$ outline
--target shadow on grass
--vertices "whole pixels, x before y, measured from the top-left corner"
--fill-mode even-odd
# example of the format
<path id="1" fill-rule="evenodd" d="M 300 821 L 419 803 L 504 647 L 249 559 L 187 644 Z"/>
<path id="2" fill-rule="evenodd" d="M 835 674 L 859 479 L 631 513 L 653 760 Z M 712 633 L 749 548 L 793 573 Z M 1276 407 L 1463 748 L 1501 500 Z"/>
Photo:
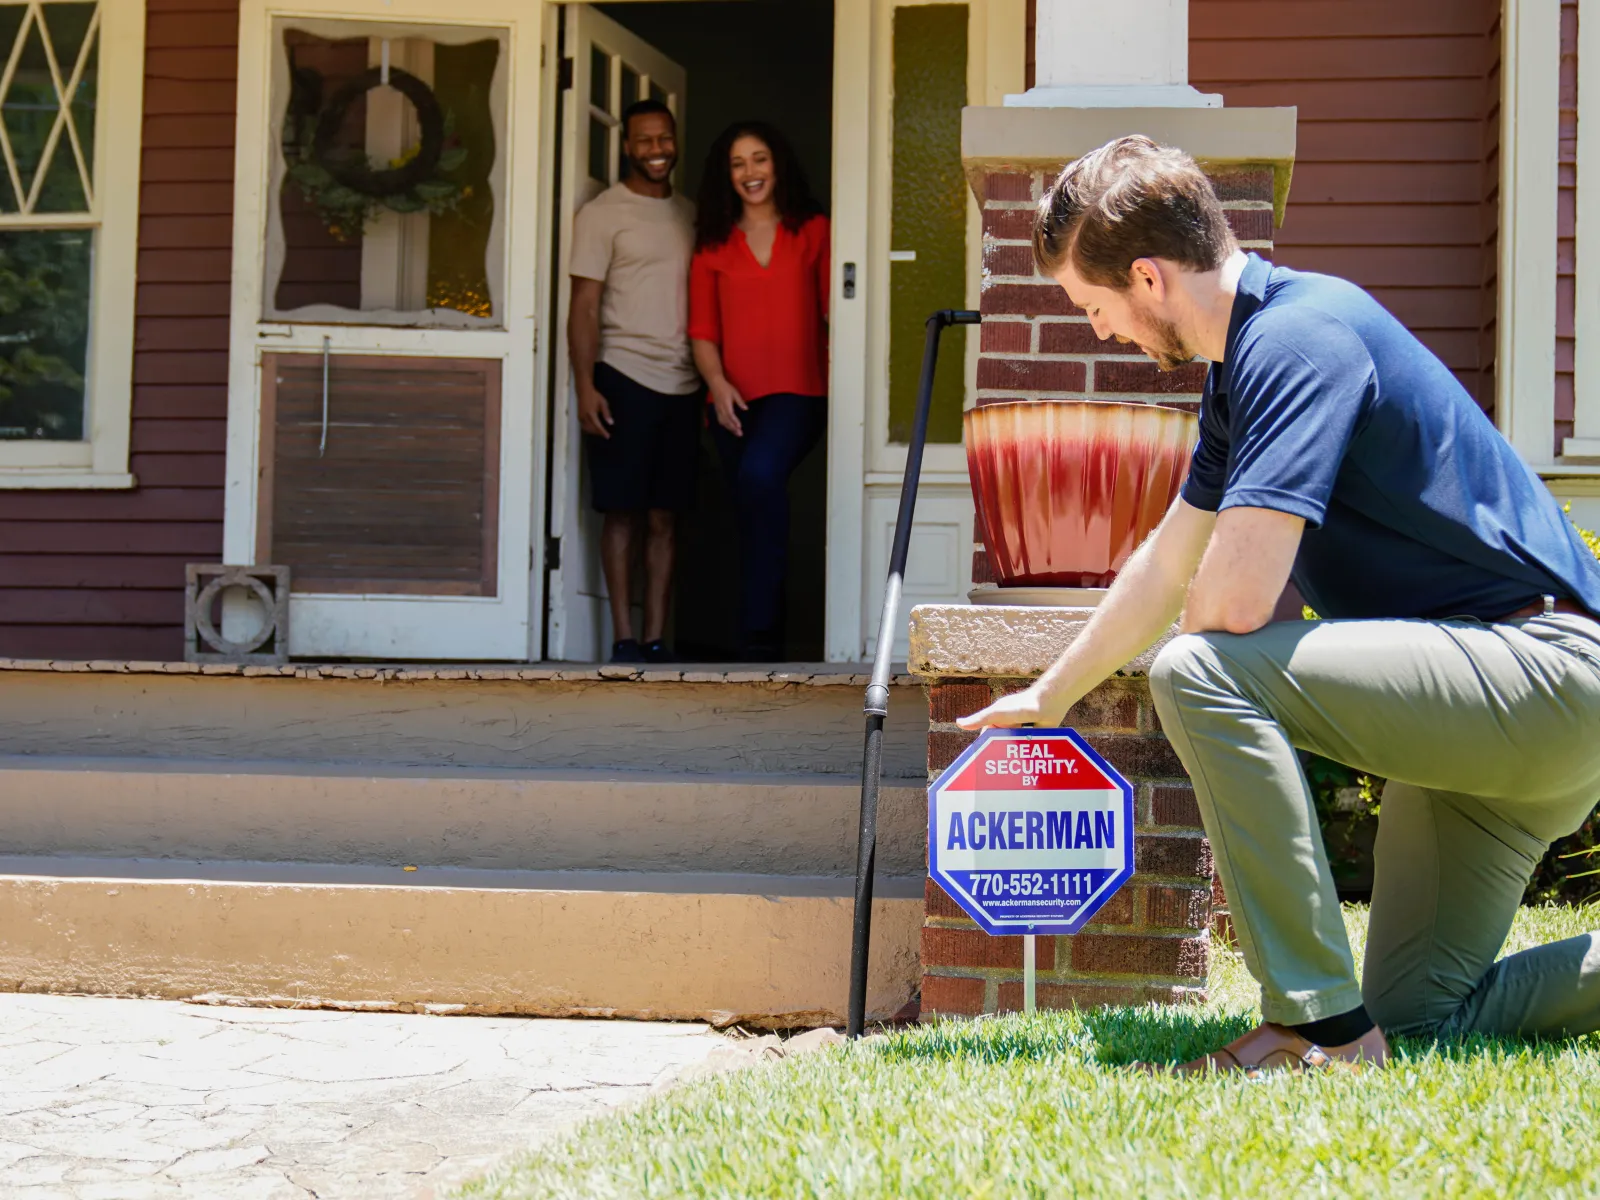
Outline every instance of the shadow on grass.
<path id="1" fill-rule="evenodd" d="M 1179 1008 L 1151 1006 L 1136 1008 L 1116 1008 L 1088 1011 L 1081 1018 L 1094 1044 L 1092 1060 L 1108 1066 L 1123 1066 L 1134 1062 L 1171 1063 L 1185 1062 L 1233 1041 L 1255 1025 L 1254 1017 L 1243 1014 L 1222 1014 L 1189 1011 Z"/>
<path id="2" fill-rule="evenodd" d="M 1213 1011 L 1151 1005 L 1142 1007 L 1060 1011 L 956 1022 L 941 1022 L 883 1040 L 874 1051 L 888 1062 L 976 1062 L 980 1063 L 1079 1062 L 1119 1068 L 1139 1061 L 1172 1064 L 1187 1061 L 1229 1043 L 1253 1027 L 1257 1018 L 1247 1013 L 1219 1014 Z M 1600 1035 L 1571 1039 L 1530 1040 L 1475 1034 L 1450 1038 L 1401 1037 L 1391 1041 L 1397 1061 L 1463 1062 L 1485 1059 L 1554 1059 L 1575 1050 L 1600 1049 Z"/>
<path id="3" fill-rule="evenodd" d="M 1238 1037 L 1254 1023 L 1247 1015 L 1225 1015 L 1174 1007 L 1149 1007 L 1043 1012 L 1030 1017 L 1016 1015 L 975 1021 L 941 1022 L 885 1040 L 876 1050 L 886 1061 L 960 1061 L 990 1063 L 1073 1060 L 1117 1067 L 1137 1061 L 1181 1062 Z"/>

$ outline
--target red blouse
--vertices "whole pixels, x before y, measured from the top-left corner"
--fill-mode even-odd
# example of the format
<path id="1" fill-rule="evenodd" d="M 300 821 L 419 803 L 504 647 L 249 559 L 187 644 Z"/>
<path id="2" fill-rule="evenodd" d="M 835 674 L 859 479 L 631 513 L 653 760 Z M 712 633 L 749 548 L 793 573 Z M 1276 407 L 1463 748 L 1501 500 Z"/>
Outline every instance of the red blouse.
<path id="1" fill-rule="evenodd" d="M 691 265 L 688 337 L 718 345 L 727 378 L 747 401 L 779 392 L 821 397 L 826 394 L 828 300 L 830 288 L 830 246 L 828 218 L 817 214 L 794 233 L 779 225 L 767 267 L 758 263 L 742 230 L 736 227 L 726 244 L 696 250 Z"/>

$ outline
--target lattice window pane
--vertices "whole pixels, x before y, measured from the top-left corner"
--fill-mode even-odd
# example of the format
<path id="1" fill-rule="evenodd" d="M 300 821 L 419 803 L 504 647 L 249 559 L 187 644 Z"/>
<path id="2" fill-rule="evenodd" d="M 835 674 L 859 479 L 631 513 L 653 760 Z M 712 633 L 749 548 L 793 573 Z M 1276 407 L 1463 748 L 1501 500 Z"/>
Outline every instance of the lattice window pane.
<path id="1" fill-rule="evenodd" d="M 4 159 L 4 179 L 0 183 L 0 211 L 18 213 L 89 213 L 93 207 L 93 157 L 98 79 L 99 4 L 95 3 L 33 3 L 0 5 L 0 44 L 7 54 L 0 78 L 0 154 Z"/>

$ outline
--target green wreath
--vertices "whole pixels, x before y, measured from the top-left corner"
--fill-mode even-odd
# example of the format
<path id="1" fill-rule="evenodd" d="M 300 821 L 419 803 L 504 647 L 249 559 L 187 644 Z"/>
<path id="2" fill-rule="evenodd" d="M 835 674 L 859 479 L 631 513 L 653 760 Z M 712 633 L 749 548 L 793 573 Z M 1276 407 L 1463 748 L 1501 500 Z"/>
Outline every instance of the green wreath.
<path id="1" fill-rule="evenodd" d="M 418 145 L 387 165 L 375 165 L 363 150 L 337 146 L 336 140 L 352 103 L 385 82 L 382 70 L 373 67 L 339 88 L 324 105 L 320 101 L 322 79 L 313 71 L 296 72 L 283 138 L 288 177 L 294 181 L 332 235 L 345 242 L 360 234 L 382 209 L 403 213 L 428 212 L 436 215 L 454 211 L 472 190 L 449 176 L 466 160 L 467 152 L 454 135 L 452 115 L 442 107 L 431 88 L 417 76 L 398 68 L 389 68 L 387 84 L 408 98 L 416 112 L 420 133 Z"/>

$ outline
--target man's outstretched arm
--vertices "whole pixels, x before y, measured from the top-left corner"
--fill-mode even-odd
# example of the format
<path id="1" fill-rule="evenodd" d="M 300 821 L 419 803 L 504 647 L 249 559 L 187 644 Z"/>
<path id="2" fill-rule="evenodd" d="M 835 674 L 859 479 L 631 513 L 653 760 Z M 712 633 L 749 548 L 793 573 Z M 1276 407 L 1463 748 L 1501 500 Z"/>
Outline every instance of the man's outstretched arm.
<path id="1" fill-rule="evenodd" d="M 964 728 L 1059 724 L 1070 707 L 1112 673 L 1152 645 L 1182 615 L 1184 632 L 1212 631 L 1249 632 L 1266 624 L 1289 576 L 1304 524 L 1301 519 L 1266 509 L 1235 507 L 1220 516 L 1194 507 L 1179 498 L 1147 541 L 1132 555 L 1082 633 L 1030 688 L 1004 698 L 957 723 Z"/>

